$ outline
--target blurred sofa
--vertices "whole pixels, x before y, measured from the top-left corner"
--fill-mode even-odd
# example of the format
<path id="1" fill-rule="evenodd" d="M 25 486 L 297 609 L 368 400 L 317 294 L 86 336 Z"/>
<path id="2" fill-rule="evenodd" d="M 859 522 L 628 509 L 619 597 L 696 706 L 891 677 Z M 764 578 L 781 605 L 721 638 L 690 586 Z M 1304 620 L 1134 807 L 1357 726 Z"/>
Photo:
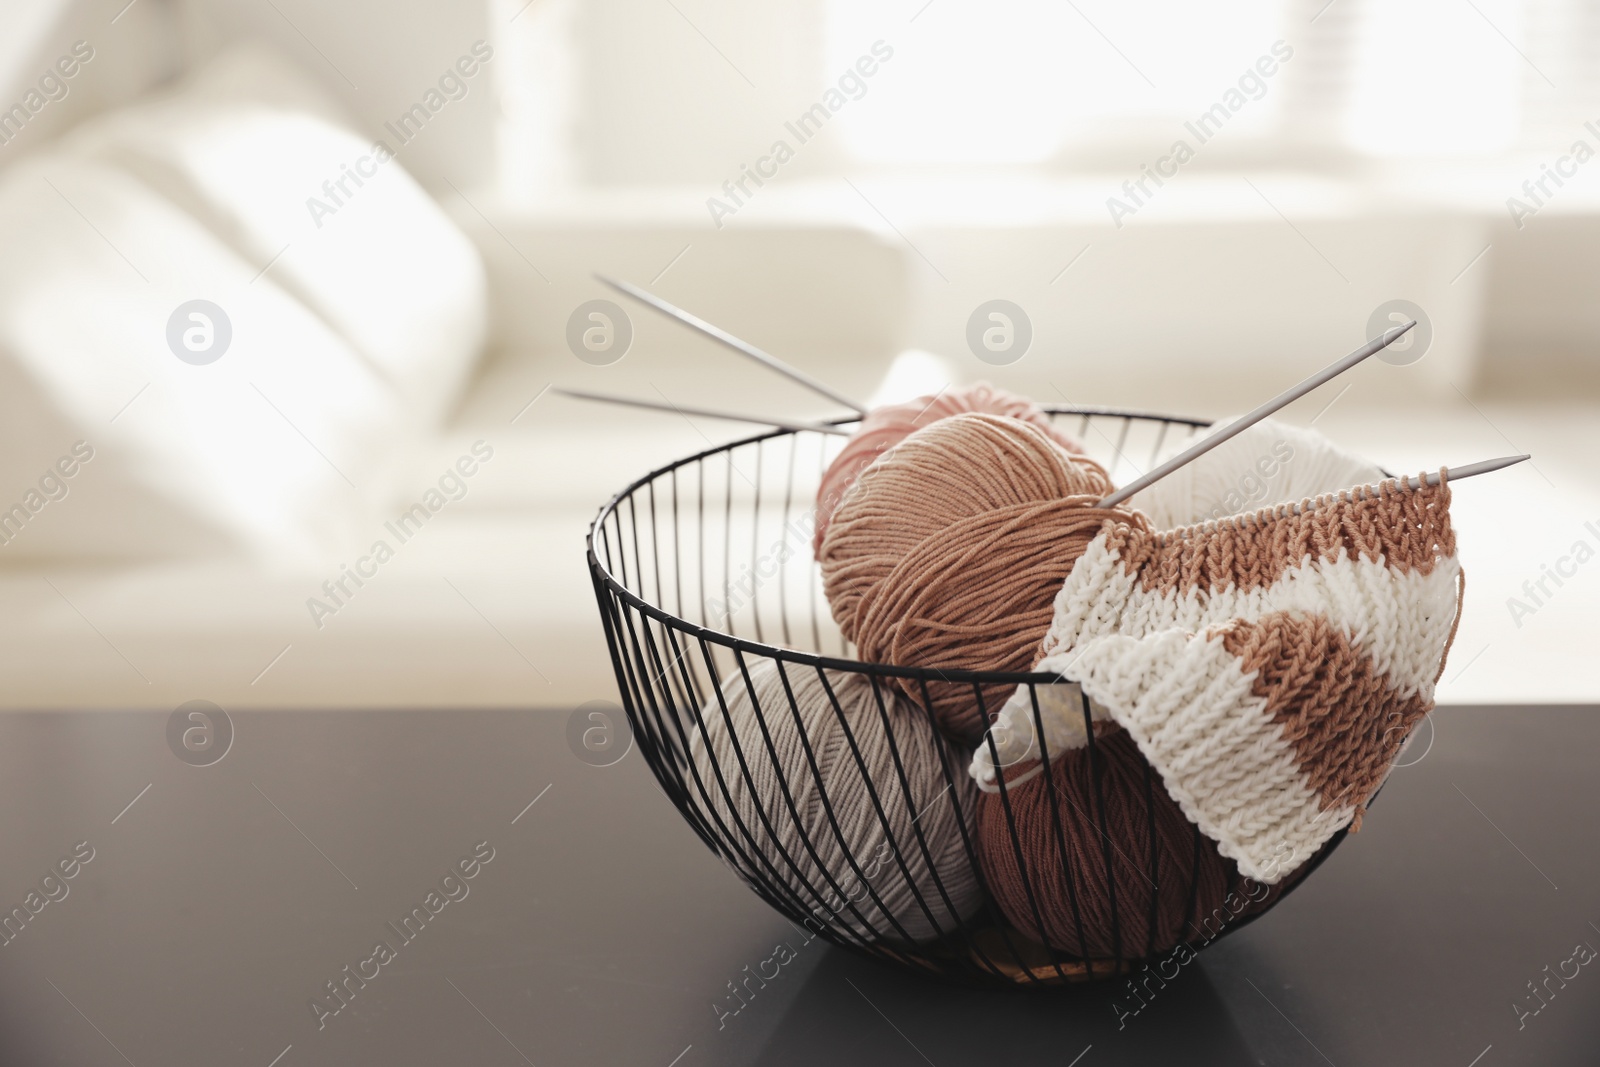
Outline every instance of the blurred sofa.
<path id="1" fill-rule="evenodd" d="M 786 412 L 815 402 L 658 321 L 636 320 L 634 350 L 622 365 L 594 368 L 550 347 L 564 332 L 564 308 L 597 294 L 587 269 L 540 275 L 535 260 L 613 263 L 626 274 L 678 235 L 569 221 L 533 236 L 502 231 L 462 191 L 446 188 L 445 207 L 407 175 L 405 146 L 358 137 L 355 122 L 313 80 L 269 51 L 230 50 L 171 88 L 89 119 L 0 174 L 0 502 L 0 708 L 169 707 L 200 697 L 228 707 L 560 706 L 616 694 L 584 560 L 584 536 L 600 502 L 651 465 L 742 429 L 577 405 L 548 394 L 552 380 L 638 394 L 701 398 Z M 761 333 L 801 323 L 805 340 L 837 357 L 840 384 L 865 395 L 883 372 L 904 300 L 902 255 L 860 228 L 836 224 L 798 237 L 817 253 L 789 269 L 832 313 L 796 307 L 780 285 L 725 322 Z M 714 255 L 734 275 L 742 262 L 792 260 L 794 233 L 731 242 Z M 553 318 L 534 340 L 523 334 L 531 307 Z M 845 262 L 819 291 L 811 261 Z"/>
<path id="2" fill-rule="evenodd" d="M 1593 250 L 1540 254 L 1575 228 L 1505 237 L 1471 204 L 1416 208 L 1417 195 L 1285 177 L 1261 180 L 1309 238 L 1360 285 L 1348 285 L 1265 205 L 1204 174 L 1169 217 L 1109 233 L 1088 190 L 1036 185 L 956 187 L 862 179 L 884 216 L 843 183 L 800 178 L 768 191 L 727 230 L 710 230 L 693 189 L 557 190 L 515 207 L 468 181 L 419 187 L 402 145 L 388 159 L 316 82 L 267 53 L 229 51 L 172 88 L 93 117 L 0 171 L 0 645 L 0 708 L 171 707 L 198 697 L 229 707 L 565 706 L 617 696 L 584 562 L 584 533 L 599 504 L 646 469 L 746 431 L 736 425 L 582 405 L 551 393 L 552 383 L 804 418 L 837 412 L 658 316 L 633 311 L 633 345 L 619 363 L 594 367 L 565 350 L 566 319 L 582 301 L 609 295 L 591 272 L 627 277 L 794 361 L 855 397 L 907 395 L 982 376 L 1040 399 L 1219 415 L 1291 382 L 1357 343 L 1375 301 L 1406 295 L 1429 309 L 1439 348 L 1413 367 L 1365 367 L 1324 419 L 1322 395 L 1293 413 L 1397 470 L 1505 452 L 1500 427 L 1533 452 L 1576 509 L 1600 491 L 1576 447 L 1593 409 L 1482 412 L 1461 398 L 1475 379 L 1534 378 L 1520 368 L 1541 352 L 1592 352 L 1594 327 L 1571 266 Z M 1499 514 L 1552 508 L 1542 476 L 1529 469 L 1459 499 L 1480 537 L 1461 640 L 1471 670 L 1444 679 L 1449 699 L 1591 699 L 1593 679 L 1579 668 L 1593 599 L 1574 592 L 1540 616 L 1538 640 L 1507 622 L 1503 601 L 1528 575 Z M 1034 318 L 1034 349 L 1008 368 L 977 364 L 961 346 L 970 308 L 997 295 L 1020 301 Z M 908 348 L 943 356 L 893 362 Z"/>
<path id="3" fill-rule="evenodd" d="M 196 697 L 266 705 L 484 703 L 473 651 L 452 646 L 464 618 L 482 630 L 461 644 L 500 643 L 493 618 L 507 619 L 501 585 L 473 574 L 481 541 L 444 548 L 507 459 L 483 434 L 449 424 L 480 367 L 487 335 L 486 276 L 476 248 L 393 154 L 358 137 L 314 83 L 268 52 L 229 51 L 169 91 L 92 119 L 0 176 L 0 507 L 0 699 L 7 707 L 165 705 Z"/>

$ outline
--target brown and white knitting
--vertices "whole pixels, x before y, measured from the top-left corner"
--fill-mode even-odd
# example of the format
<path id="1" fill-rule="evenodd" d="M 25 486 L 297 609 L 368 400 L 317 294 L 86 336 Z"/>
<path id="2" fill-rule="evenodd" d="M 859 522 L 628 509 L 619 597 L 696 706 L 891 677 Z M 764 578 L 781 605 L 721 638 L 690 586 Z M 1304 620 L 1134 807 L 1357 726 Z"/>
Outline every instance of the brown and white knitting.
<path id="1" fill-rule="evenodd" d="M 1113 719 L 1127 730 L 1187 816 L 1249 877 L 1274 884 L 1312 856 L 1335 832 L 1358 821 L 1413 725 L 1433 707 L 1434 687 L 1453 636 L 1462 578 L 1449 519 L 1449 488 L 1414 488 L 1394 480 L 1295 505 L 1163 532 L 1137 512 L 1110 519 L 1075 563 L 1055 600 L 1053 620 L 1036 669 L 1082 685 L 1096 717 Z M 1000 767 L 1015 766 L 1040 754 L 1027 687 L 1007 700 L 993 731 Z M 1059 693 L 1040 701 L 1046 748 L 1052 753 L 1085 744 L 1082 711 Z M 986 743 L 975 754 L 971 772 L 983 789 L 996 790 L 996 761 Z"/>

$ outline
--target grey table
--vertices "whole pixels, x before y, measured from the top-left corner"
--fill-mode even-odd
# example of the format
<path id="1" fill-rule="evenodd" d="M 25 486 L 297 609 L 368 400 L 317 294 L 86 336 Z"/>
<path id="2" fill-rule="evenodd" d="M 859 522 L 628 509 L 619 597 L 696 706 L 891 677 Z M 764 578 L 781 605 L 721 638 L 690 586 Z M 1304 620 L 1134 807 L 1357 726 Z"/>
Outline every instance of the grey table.
<path id="1" fill-rule="evenodd" d="M 471 1065 L 939 1064 L 1261 1064 L 1552 1065 L 1600 1063 L 1600 966 L 1570 962 L 1580 942 L 1600 948 L 1599 713 L 1587 708 L 1455 708 L 1436 713 L 1430 749 L 1419 737 L 1362 830 L 1278 910 L 1212 947 L 1119 1029 L 1112 988 L 978 991 L 936 983 L 813 941 L 735 1016 L 717 1018 L 729 982 L 796 934 L 708 854 L 662 796 L 635 750 L 611 767 L 586 766 L 568 749 L 566 712 L 234 713 L 227 755 L 207 767 L 183 763 L 168 744 L 168 716 L 143 713 L 13 714 L 0 719 L 0 909 L 15 909 L 0 949 L 0 1061 L 7 1065 Z"/>

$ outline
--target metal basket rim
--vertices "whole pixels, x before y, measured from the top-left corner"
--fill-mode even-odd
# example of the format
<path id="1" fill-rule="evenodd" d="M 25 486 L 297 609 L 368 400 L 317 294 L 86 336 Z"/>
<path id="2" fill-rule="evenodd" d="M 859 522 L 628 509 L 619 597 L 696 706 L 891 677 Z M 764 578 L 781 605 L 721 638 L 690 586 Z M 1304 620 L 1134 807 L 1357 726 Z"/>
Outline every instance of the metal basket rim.
<path id="1" fill-rule="evenodd" d="M 694 623 L 646 601 L 622 584 L 599 559 L 595 549 L 595 531 L 636 491 L 664 475 L 698 461 L 747 445 L 800 433 L 791 429 L 773 429 L 707 448 L 654 469 L 630 482 L 603 504 L 589 526 L 584 544 L 590 571 L 607 590 L 655 621 L 701 640 L 739 652 L 827 670 L 874 674 L 880 677 L 899 677 L 932 682 L 1001 684 L 1005 685 L 1052 684 L 1060 680 L 1057 673 L 982 671 L 901 666 L 822 655 L 750 640 Z M 1048 414 L 1112 417 L 1182 425 L 1194 428 L 1212 425 L 1214 420 L 1137 411 L 1094 405 L 1041 404 L 1039 409 Z M 828 425 L 844 425 L 861 421 L 858 415 L 816 421 Z"/>

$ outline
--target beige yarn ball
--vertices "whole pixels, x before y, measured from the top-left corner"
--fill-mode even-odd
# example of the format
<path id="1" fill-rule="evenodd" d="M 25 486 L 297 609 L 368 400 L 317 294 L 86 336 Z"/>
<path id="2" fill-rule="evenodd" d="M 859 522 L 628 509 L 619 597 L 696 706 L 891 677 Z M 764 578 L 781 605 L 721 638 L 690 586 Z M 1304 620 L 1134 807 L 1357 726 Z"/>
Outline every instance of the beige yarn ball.
<path id="1" fill-rule="evenodd" d="M 797 665 L 747 659 L 751 686 L 737 669 L 702 711 L 703 724 L 691 734 L 690 752 L 700 784 L 689 775 L 688 788 L 715 835 L 734 848 L 730 862 L 747 878 L 786 886 L 803 911 L 836 928 L 845 928 L 864 940 L 883 938 L 927 940 L 949 933 L 981 904 L 982 893 L 960 824 L 964 821 L 971 842 L 978 792 L 965 770 L 965 761 L 893 687 L 851 672 L 821 671 Z M 908 788 L 901 785 L 896 758 Z"/>

